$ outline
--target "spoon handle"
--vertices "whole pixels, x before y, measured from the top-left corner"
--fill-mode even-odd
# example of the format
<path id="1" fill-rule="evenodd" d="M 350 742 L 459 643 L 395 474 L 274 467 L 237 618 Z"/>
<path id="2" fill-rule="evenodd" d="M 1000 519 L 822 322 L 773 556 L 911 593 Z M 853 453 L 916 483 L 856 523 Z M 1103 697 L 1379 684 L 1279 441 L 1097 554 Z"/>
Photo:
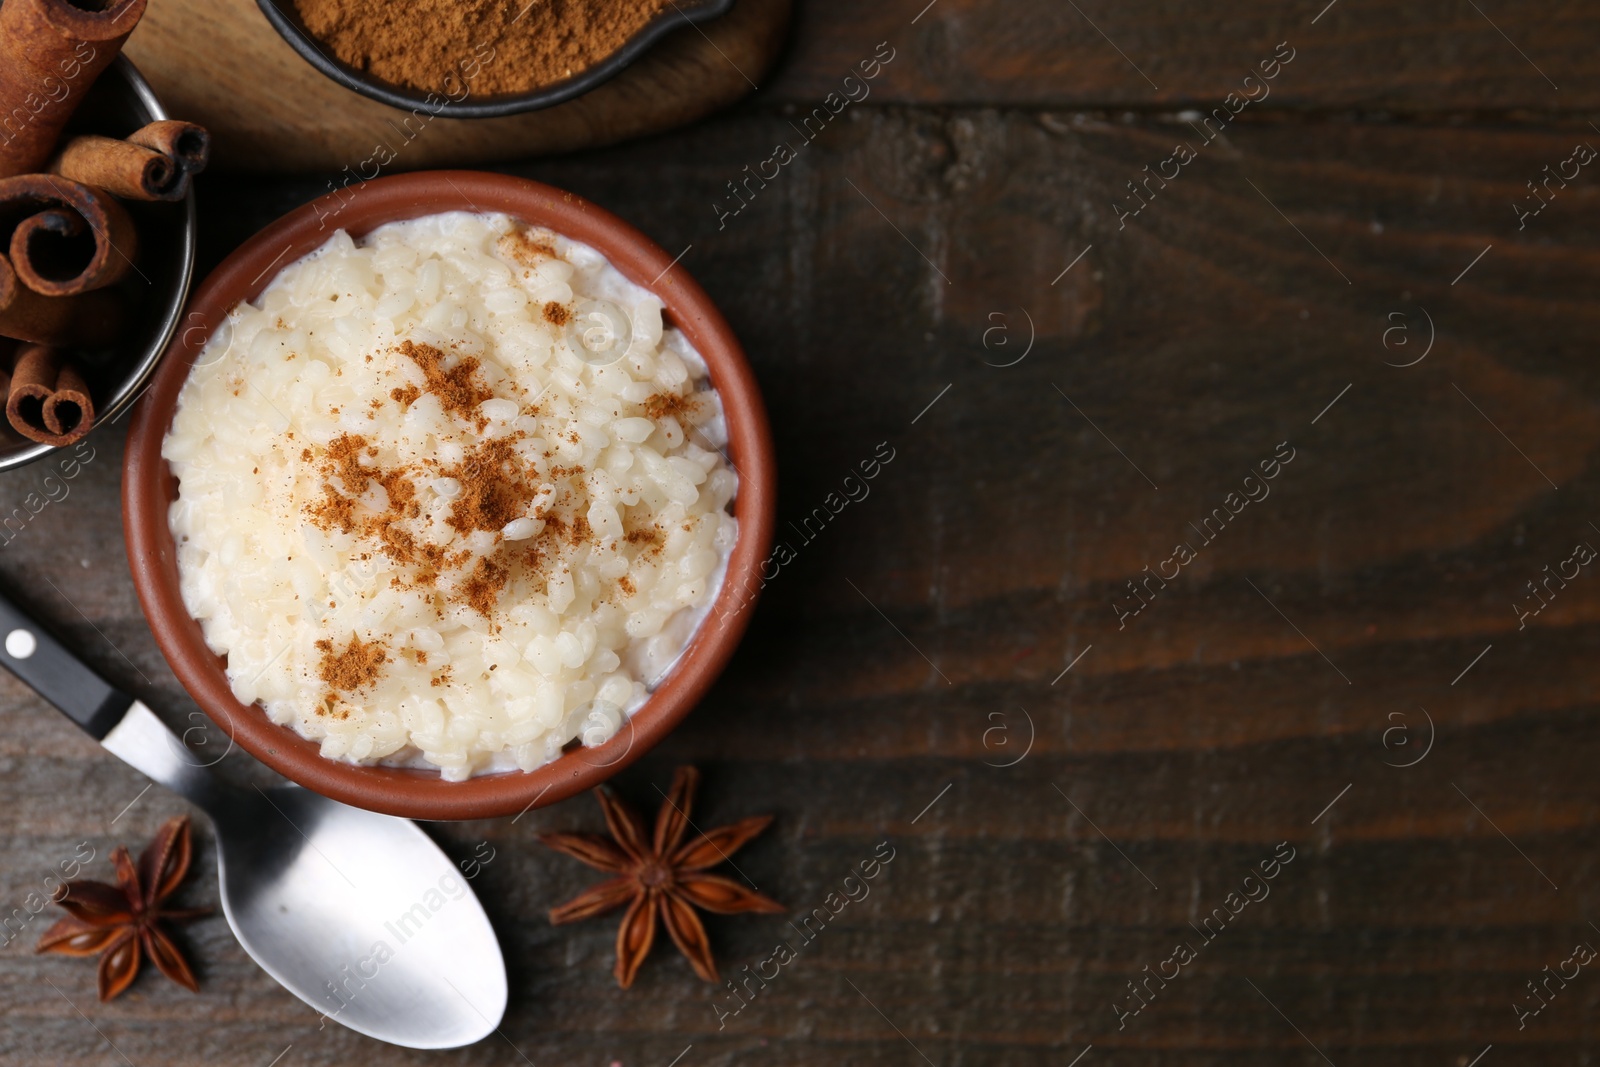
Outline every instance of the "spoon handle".
<path id="1" fill-rule="evenodd" d="M 220 809 L 219 797 L 228 789 L 213 777 L 208 769 L 233 749 L 231 738 L 223 755 L 202 763 L 150 709 L 105 681 L 4 595 L 0 595 L 0 664 L 17 676 L 120 759 L 210 813 Z"/>
<path id="2" fill-rule="evenodd" d="M 0 595 L 0 663 L 52 704 L 96 740 L 101 740 L 123 719 L 134 698 L 107 683 L 4 595 Z"/>

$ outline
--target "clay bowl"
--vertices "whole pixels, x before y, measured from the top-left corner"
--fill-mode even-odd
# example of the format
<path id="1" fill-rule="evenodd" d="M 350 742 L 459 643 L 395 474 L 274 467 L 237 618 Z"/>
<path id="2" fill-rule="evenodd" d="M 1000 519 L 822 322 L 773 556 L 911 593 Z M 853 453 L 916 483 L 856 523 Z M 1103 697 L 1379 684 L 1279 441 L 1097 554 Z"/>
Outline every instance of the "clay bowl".
<path id="1" fill-rule="evenodd" d="M 442 820 L 505 816 L 560 800 L 600 783 L 658 743 L 697 703 L 731 656 L 750 616 L 748 594 L 759 586 L 759 568 L 774 535 L 775 468 L 766 416 L 753 374 L 731 329 L 705 292 L 660 248 L 626 222 L 573 194 L 520 178 L 468 171 L 440 171 L 385 177 L 305 205 L 263 229 L 226 259 L 193 294 L 181 327 L 132 418 L 122 481 L 126 540 L 134 585 L 159 645 L 189 695 L 245 750 L 281 774 L 309 789 L 354 806 L 407 818 Z M 462 783 L 445 782 L 433 771 L 355 765 L 323 758 L 316 744 L 269 720 L 259 706 L 245 706 L 233 696 L 224 672 L 225 660 L 211 652 L 180 597 L 174 542 L 166 519 L 178 485 L 160 452 L 182 385 L 210 335 L 237 303 L 257 297 L 279 269 L 325 243 L 339 227 L 358 237 L 384 223 L 452 210 L 503 212 L 585 243 L 602 252 L 624 275 L 662 298 L 667 322 L 680 328 L 705 359 L 723 404 L 730 438 L 728 454 L 741 479 L 733 508 L 740 529 L 718 598 L 674 669 L 611 741 L 594 748 L 577 747 L 537 770 L 480 776 Z"/>
<path id="2" fill-rule="evenodd" d="M 270 24 L 302 59 L 329 79 L 353 91 L 396 108 L 427 115 L 466 118 L 499 117 L 551 107 L 587 93 L 619 74 L 671 31 L 717 19 L 732 9 L 735 0 L 681 0 L 640 28 L 630 39 L 604 59 L 564 80 L 520 93 L 491 96 L 474 95 L 469 74 L 473 71 L 478 42 L 461 40 L 462 75 L 436 93 L 391 84 L 337 59 L 305 27 L 292 0 L 257 0 L 258 6 Z"/>

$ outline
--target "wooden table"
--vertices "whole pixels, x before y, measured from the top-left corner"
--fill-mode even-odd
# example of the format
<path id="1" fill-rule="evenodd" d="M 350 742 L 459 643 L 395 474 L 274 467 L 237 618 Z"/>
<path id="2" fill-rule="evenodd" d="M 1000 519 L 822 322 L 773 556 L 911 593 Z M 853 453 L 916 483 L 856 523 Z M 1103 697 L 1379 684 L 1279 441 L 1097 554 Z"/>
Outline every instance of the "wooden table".
<path id="1" fill-rule="evenodd" d="M 644 803 L 682 761 L 704 768 L 706 821 L 775 811 L 776 827 L 737 858 L 746 875 L 801 913 L 819 906 L 885 840 L 896 858 L 764 991 L 719 1030 L 718 993 L 662 948 L 626 994 L 611 982 L 612 922 L 552 929 L 542 913 L 590 883 L 590 871 L 535 844 L 535 831 L 600 825 L 587 798 L 507 821 L 437 827 L 437 837 L 463 859 L 487 839 L 498 857 L 474 883 L 503 935 L 514 991 L 502 1036 L 453 1054 L 408 1053 L 330 1028 L 253 967 L 216 917 L 187 932 L 205 988 L 198 999 L 151 974 L 113 1005 L 95 1003 L 91 966 L 29 954 L 42 917 L 0 952 L 0 1063 L 799 1065 L 1576 1064 L 1595 1057 L 1600 977 L 1586 968 L 1539 1004 L 1527 992 L 1597 931 L 1600 581 L 1592 565 L 1530 597 L 1582 542 L 1600 546 L 1600 372 L 1595 361 L 1600 173 L 1585 167 L 1519 228 L 1533 182 L 1600 138 L 1595 6 L 1442 0 L 1149 5 L 811 0 L 780 76 L 731 114 L 644 143 L 511 167 L 614 207 L 683 257 L 742 334 L 766 390 L 781 458 L 783 519 L 798 524 L 885 441 L 895 456 L 862 499 L 809 539 L 785 526 L 796 557 L 770 585 L 742 651 L 705 705 L 617 785 Z M 182 723 L 192 711 L 146 632 L 121 556 L 117 427 L 94 436 L 95 460 L 0 552 L 2 577 L 106 673 Z M 0 678 L 0 901 L 9 912 L 77 845 L 138 841 L 183 805 L 104 754 L 17 684 Z M 326 187 L 323 176 L 201 182 L 208 264 L 267 220 Z M 872 84 L 720 229 L 727 183 L 755 165 L 885 40 L 896 56 Z M 712 918 L 710 928 L 725 976 L 770 955 L 790 916 Z M 1263 98 L 1202 130 L 1260 62 L 1291 51 Z M 42 487 L 43 464 L 0 481 L 5 512 Z M 200 877 L 188 897 L 214 903 L 215 884 Z"/>

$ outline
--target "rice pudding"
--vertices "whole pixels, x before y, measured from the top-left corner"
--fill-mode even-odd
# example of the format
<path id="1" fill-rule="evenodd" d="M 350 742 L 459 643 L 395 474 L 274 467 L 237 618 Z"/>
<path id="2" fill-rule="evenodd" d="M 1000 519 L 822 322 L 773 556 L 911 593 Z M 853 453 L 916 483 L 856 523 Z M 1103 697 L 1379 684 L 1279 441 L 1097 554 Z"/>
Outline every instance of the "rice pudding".
<path id="1" fill-rule="evenodd" d="M 254 303 L 240 304 L 213 334 L 186 381 L 162 451 L 180 485 L 169 513 L 184 603 L 225 665 L 234 696 L 313 741 L 329 759 L 436 767 L 446 780 L 547 764 L 575 739 L 588 746 L 607 741 L 671 668 L 715 598 L 737 530 L 729 509 L 738 481 L 720 451 L 727 441 L 720 402 L 701 359 L 678 330 L 664 326 L 660 299 L 626 279 L 593 248 L 497 214 L 454 212 L 385 225 L 356 241 L 340 230 L 323 247 L 283 269 Z"/>

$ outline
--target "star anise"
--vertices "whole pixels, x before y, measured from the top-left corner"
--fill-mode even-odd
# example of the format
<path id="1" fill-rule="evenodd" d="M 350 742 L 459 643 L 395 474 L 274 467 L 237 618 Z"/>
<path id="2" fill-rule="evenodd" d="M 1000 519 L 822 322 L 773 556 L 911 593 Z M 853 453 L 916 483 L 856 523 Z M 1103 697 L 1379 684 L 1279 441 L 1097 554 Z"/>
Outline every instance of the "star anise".
<path id="1" fill-rule="evenodd" d="M 615 974 L 621 988 L 629 988 L 653 944 L 658 914 L 669 935 L 700 977 L 712 983 L 719 979 L 706 931 L 694 908 L 716 913 L 783 912 L 783 905 L 727 877 L 707 872 L 764 830 L 773 821 L 771 816 L 751 817 L 683 842 L 700 773 L 693 767 L 678 768 L 671 789 L 657 815 L 653 838 L 649 840 L 642 818 L 604 786 L 595 790 L 612 837 L 577 832 L 539 834 L 540 842 L 596 868 L 617 875 L 548 913 L 552 923 L 559 924 L 595 917 L 628 905 L 618 935 Z"/>
<path id="2" fill-rule="evenodd" d="M 35 951 L 82 957 L 99 954 L 98 989 L 102 1002 L 115 998 L 131 984 L 140 969 L 141 952 L 149 955 L 163 975 L 196 993 L 199 987 L 190 967 L 162 923 L 188 920 L 207 914 L 209 909 L 176 909 L 165 907 L 165 901 L 179 888 L 187 875 L 192 855 L 189 818 L 185 816 L 166 821 L 135 865 L 126 846 L 119 845 L 110 856 L 117 873 L 117 885 L 90 880 L 71 881 L 59 889 L 54 902 L 69 913 L 43 933 Z"/>

